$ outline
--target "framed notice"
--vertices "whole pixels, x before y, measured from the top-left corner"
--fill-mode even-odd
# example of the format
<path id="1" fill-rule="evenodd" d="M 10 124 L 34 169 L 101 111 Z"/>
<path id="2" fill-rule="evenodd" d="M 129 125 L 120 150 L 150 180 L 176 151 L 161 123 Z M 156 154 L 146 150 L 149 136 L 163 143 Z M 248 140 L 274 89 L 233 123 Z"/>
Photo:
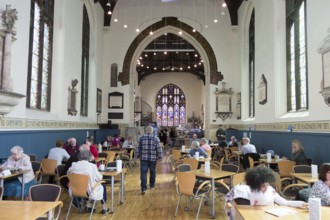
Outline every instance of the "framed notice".
<path id="1" fill-rule="evenodd" d="M 108 104 L 108 108 L 112 109 L 113 108 L 121 109 L 125 106 L 123 106 L 124 101 L 123 98 L 123 93 L 117 92 L 112 92 L 114 93 L 109 93 Z"/>

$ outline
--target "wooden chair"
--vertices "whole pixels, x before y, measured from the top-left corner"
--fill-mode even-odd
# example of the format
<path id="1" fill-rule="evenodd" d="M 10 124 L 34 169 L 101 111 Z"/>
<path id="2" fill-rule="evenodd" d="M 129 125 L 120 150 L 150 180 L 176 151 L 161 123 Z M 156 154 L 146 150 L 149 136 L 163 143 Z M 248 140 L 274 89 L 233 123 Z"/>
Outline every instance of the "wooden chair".
<path id="1" fill-rule="evenodd" d="M 189 164 L 191 168 L 191 170 L 197 170 L 198 168 L 199 161 L 193 158 L 185 158 L 182 160 L 183 164 Z"/>
<path id="2" fill-rule="evenodd" d="M 55 177 L 56 175 L 57 161 L 52 159 L 42 159 L 41 162 L 41 170 L 42 168 L 41 177 L 41 182 L 43 181 L 42 178 L 45 176 L 51 177 Z"/>
<path id="3" fill-rule="evenodd" d="M 208 191 L 202 188 L 209 182 L 203 182 L 206 184 L 202 184 L 196 189 L 195 190 L 195 185 L 196 179 L 195 175 L 188 172 L 177 172 L 176 174 L 177 180 L 176 187 L 177 185 L 177 190 L 179 197 L 175 213 L 175 217 L 177 215 L 178 209 L 181 201 L 181 197 L 184 196 L 190 197 L 194 200 L 200 200 L 199 205 L 196 216 L 196 220 L 198 219 L 200 208 L 204 198 L 207 199 L 209 198 L 205 195 L 207 195 Z"/>
<path id="4" fill-rule="evenodd" d="M 70 187 L 72 194 L 72 199 L 70 203 L 69 208 L 67 212 L 66 219 L 68 219 L 70 212 L 72 204 L 73 199 L 78 198 L 82 198 L 89 199 L 89 195 L 87 194 L 89 182 L 89 176 L 81 174 L 80 174 L 70 173 L 72 174 L 68 174 L 68 176 L 70 183 Z M 97 182 L 93 187 L 92 185 L 92 190 L 96 189 L 99 185 L 105 182 L 104 180 Z M 94 210 L 95 206 L 97 200 L 94 200 L 92 208 L 92 210 Z M 92 212 L 91 210 L 90 216 L 90 220 L 92 219 L 93 211 Z M 80 209 L 84 207 L 79 207 Z"/>
<path id="5" fill-rule="evenodd" d="M 282 179 L 283 178 L 290 178 L 291 180 L 291 174 L 293 171 L 293 167 L 294 167 L 296 163 L 293 161 L 288 160 L 284 160 L 278 163 L 278 165 L 279 173 Z"/>
<path id="6" fill-rule="evenodd" d="M 105 164 L 115 161 L 116 157 L 116 151 L 106 151 L 102 152 L 107 154 L 107 156 L 105 162 Z"/>
<path id="7" fill-rule="evenodd" d="M 181 160 L 181 149 L 172 149 L 172 154 L 174 158 L 175 161 L 177 161 Z"/>
<path id="8" fill-rule="evenodd" d="M 224 162 L 225 157 L 224 156 L 222 157 L 221 158 L 219 162 L 217 161 L 212 161 L 211 159 L 210 163 L 212 169 L 212 167 L 215 169 L 220 169 L 222 165 Z"/>
<path id="9" fill-rule="evenodd" d="M 208 156 L 208 158 L 211 158 L 212 156 L 212 150 L 206 150 L 206 152 Z"/>
<path id="10" fill-rule="evenodd" d="M 60 197 L 61 191 L 61 187 L 58 186 L 53 184 L 41 184 L 37 185 L 34 185 L 30 187 L 29 192 L 30 200 L 33 201 L 58 201 Z M 58 211 L 56 217 L 51 219 L 59 219 L 60 214 L 63 204 L 61 201 L 58 205 Z M 38 220 L 44 219 L 48 219 L 46 218 L 38 218 Z"/>
<path id="11" fill-rule="evenodd" d="M 230 149 L 224 149 L 225 157 L 225 161 L 228 163 L 236 163 L 237 161 L 236 155 L 232 155 L 230 151 Z"/>
<path id="12" fill-rule="evenodd" d="M 183 163 L 185 164 L 180 164 L 177 168 L 178 172 L 186 172 L 191 171 L 191 167 L 190 164 L 187 164 Z"/>
<path id="13" fill-rule="evenodd" d="M 222 164 L 221 168 L 220 169 L 220 170 L 225 171 L 238 173 L 239 171 L 239 166 L 238 166 L 234 164 Z M 230 178 L 226 178 L 224 179 L 221 180 L 228 185 L 230 185 Z"/>
<path id="14" fill-rule="evenodd" d="M 234 187 L 240 184 L 245 182 L 245 175 L 246 173 L 244 172 L 243 172 L 233 175 L 232 180 L 232 186 Z"/>

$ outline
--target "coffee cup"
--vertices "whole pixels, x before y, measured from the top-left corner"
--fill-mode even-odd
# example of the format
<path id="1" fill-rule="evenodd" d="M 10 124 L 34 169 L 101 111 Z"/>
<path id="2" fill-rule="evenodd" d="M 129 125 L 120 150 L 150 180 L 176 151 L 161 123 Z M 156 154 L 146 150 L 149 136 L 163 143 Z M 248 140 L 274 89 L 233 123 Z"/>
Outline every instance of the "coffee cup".
<path id="1" fill-rule="evenodd" d="M 102 164 L 99 166 L 100 170 L 103 170 L 101 171 L 105 170 L 105 166 L 106 165 Z"/>

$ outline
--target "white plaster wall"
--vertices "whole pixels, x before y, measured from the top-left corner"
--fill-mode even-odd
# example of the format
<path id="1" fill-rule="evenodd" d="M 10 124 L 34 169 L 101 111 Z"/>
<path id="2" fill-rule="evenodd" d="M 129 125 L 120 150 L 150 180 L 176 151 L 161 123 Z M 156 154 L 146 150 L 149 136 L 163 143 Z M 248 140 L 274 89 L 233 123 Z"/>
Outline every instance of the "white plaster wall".
<path id="1" fill-rule="evenodd" d="M 255 45 L 256 43 L 255 54 L 256 68 L 255 70 L 256 82 L 255 86 L 256 90 L 256 116 L 252 119 L 248 118 L 247 111 L 248 111 L 247 78 L 248 71 L 246 60 L 246 44 L 247 42 L 245 28 L 241 25 L 238 30 L 239 40 L 240 68 L 242 81 L 241 85 L 242 91 L 242 107 L 243 117 L 241 122 L 246 123 L 266 123 L 286 121 L 300 121 L 329 120 L 330 108 L 324 103 L 323 98 L 319 92 L 322 75 L 322 68 L 321 55 L 316 51 L 322 41 L 328 34 L 326 30 L 330 27 L 330 15 L 327 10 L 330 6 L 330 1 L 323 0 L 307 1 L 307 51 L 308 73 L 309 109 L 307 112 L 290 114 L 286 113 L 286 83 L 285 26 L 285 0 L 275 0 L 268 1 L 258 0 L 253 0 L 248 2 L 243 2 L 239 12 L 239 24 L 249 23 L 245 21 L 248 7 L 255 7 Z M 268 102 L 264 105 L 259 105 L 258 100 L 257 88 L 262 74 L 264 74 L 268 82 Z"/>
<path id="2" fill-rule="evenodd" d="M 53 48 L 52 79 L 51 85 L 52 89 L 51 106 L 51 112 L 46 112 L 26 109 L 25 105 L 26 99 L 21 99 L 20 104 L 9 114 L 5 117 L 44 119 L 49 120 L 55 120 L 96 122 L 96 87 L 101 88 L 101 80 L 103 49 L 103 10 L 99 4 L 94 4 L 93 0 L 72 0 L 68 1 L 62 0 L 55 1 L 54 16 Z M 17 40 L 13 43 L 12 52 L 11 75 L 14 82 L 14 92 L 26 95 L 27 78 L 30 20 L 30 1 L 10 0 L 10 1 L 0 1 L 0 11 L 4 9 L 6 4 L 11 4 L 12 8 L 16 8 L 18 12 L 18 21 L 16 22 L 17 32 Z M 80 117 L 80 108 L 81 64 L 82 19 L 83 5 L 85 3 L 88 10 L 91 28 L 90 41 L 89 93 L 88 117 Z M 77 116 L 68 116 L 67 111 L 67 106 L 68 88 L 74 78 L 79 80 L 77 87 L 79 92 L 77 95 Z"/>

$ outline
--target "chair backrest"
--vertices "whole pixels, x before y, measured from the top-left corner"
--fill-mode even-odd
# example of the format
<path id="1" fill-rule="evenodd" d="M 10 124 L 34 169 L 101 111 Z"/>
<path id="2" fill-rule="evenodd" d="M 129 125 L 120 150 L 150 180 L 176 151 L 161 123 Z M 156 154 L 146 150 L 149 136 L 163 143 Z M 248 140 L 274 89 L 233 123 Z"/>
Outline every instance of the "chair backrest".
<path id="1" fill-rule="evenodd" d="M 108 154 L 104 152 L 100 152 L 99 154 L 98 152 L 98 157 L 100 157 L 107 158 Z"/>
<path id="2" fill-rule="evenodd" d="M 36 161 L 33 161 L 31 162 L 33 171 L 35 173 L 41 170 L 41 163 Z"/>
<path id="3" fill-rule="evenodd" d="M 270 183 L 271 186 L 279 193 L 281 193 L 281 187 L 282 189 L 281 184 L 281 178 L 279 174 L 277 172 L 273 171 L 274 177 L 275 177 L 275 181 L 274 183 Z"/>
<path id="4" fill-rule="evenodd" d="M 239 169 L 239 166 L 238 166 L 234 164 L 222 164 L 221 169 L 223 171 L 234 172 L 238 173 Z"/>
<path id="5" fill-rule="evenodd" d="M 233 187 L 237 185 L 245 182 L 245 175 L 246 173 L 244 172 L 243 172 L 233 175 L 232 180 L 232 185 Z"/>
<path id="6" fill-rule="evenodd" d="M 223 156 L 222 156 L 219 162 L 220 166 L 221 167 L 224 162 L 225 157 Z"/>
<path id="7" fill-rule="evenodd" d="M 284 160 L 278 163 L 278 165 L 279 173 L 281 177 L 281 178 L 286 177 L 291 177 L 291 175 L 290 173 L 294 172 L 293 171 L 293 167 L 294 167 L 296 163 L 294 161 Z"/>
<path id="8" fill-rule="evenodd" d="M 239 147 L 234 146 L 232 147 L 230 147 L 231 152 L 240 150 L 237 148 Z"/>
<path id="9" fill-rule="evenodd" d="M 177 172 L 176 175 L 179 187 L 179 192 L 184 195 L 194 196 L 193 190 L 195 185 L 196 179 L 195 175 L 191 173 L 187 172 Z"/>
<path id="10" fill-rule="evenodd" d="M 107 155 L 106 159 L 106 163 L 113 162 L 115 159 L 116 155 L 116 151 L 105 151 L 104 153 L 108 154 Z"/>
<path id="11" fill-rule="evenodd" d="M 37 184 L 39 185 L 34 185 L 30 187 L 29 192 L 31 202 L 32 201 L 58 201 L 61 193 L 61 187 L 57 185 L 51 184 Z"/>
<path id="12" fill-rule="evenodd" d="M 191 170 L 197 170 L 198 168 L 199 161 L 193 158 L 184 158 L 183 161 L 184 164 L 189 164 L 191 168 Z"/>
<path id="13" fill-rule="evenodd" d="M 30 159 L 31 163 L 33 161 L 37 161 L 37 158 L 36 154 L 29 154 Z"/>
<path id="14" fill-rule="evenodd" d="M 296 165 L 293 167 L 293 171 L 296 173 L 311 173 L 311 166 L 305 165 Z"/>
<path id="15" fill-rule="evenodd" d="M 184 164 L 186 163 L 178 165 L 177 170 L 178 168 L 178 172 L 186 172 L 191 170 L 191 168 L 190 164 Z"/>
<path id="16" fill-rule="evenodd" d="M 254 166 L 254 162 L 253 158 L 248 156 L 249 168 L 253 168 Z"/>
<path id="17" fill-rule="evenodd" d="M 175 161 L 176 161 L 180 160 L 181 154 L 181 150 L 179 149 L 172 149 L 172 154 L 173 156 Z"/>
<path id="18" fill-rule="evenodd" d="M 206 152 L 208 156 L 208 158 L 211 158 L 212 156 L 212 150 L 206 150 Z"/>
<path id="19" fill-rule="evenodd" d="M 230 150 L 231 149 L 224 149 L 225 157 L 226 162 L 229 162 Z"/>
<path id="20" fill-rule="evenodd" d="M 70 173 L 72 174 L 68 174 L 68 179 L 69 177 L 70 184 L 69 184 L 72 191 L 72 196 L 76 197 L 87 198 L 88 198 L 87 192 L 89 181 L 89 176 L 81 174 L 80 174 Z"/>
<path id="21" fill-rule="evenodd" d="M 52 159 L 42 159 L 41 162 L 42 171 L 43 175 L 55 175 L 56 170 L 57 166 L 57 161 Z"/>
<path id="22" fill-rule="evenodd" d="M 130 160 L 133 160 L 134 159 L 134 155 L 135 151 L 134 149 L 131 149 L 130 154 Z"/>

